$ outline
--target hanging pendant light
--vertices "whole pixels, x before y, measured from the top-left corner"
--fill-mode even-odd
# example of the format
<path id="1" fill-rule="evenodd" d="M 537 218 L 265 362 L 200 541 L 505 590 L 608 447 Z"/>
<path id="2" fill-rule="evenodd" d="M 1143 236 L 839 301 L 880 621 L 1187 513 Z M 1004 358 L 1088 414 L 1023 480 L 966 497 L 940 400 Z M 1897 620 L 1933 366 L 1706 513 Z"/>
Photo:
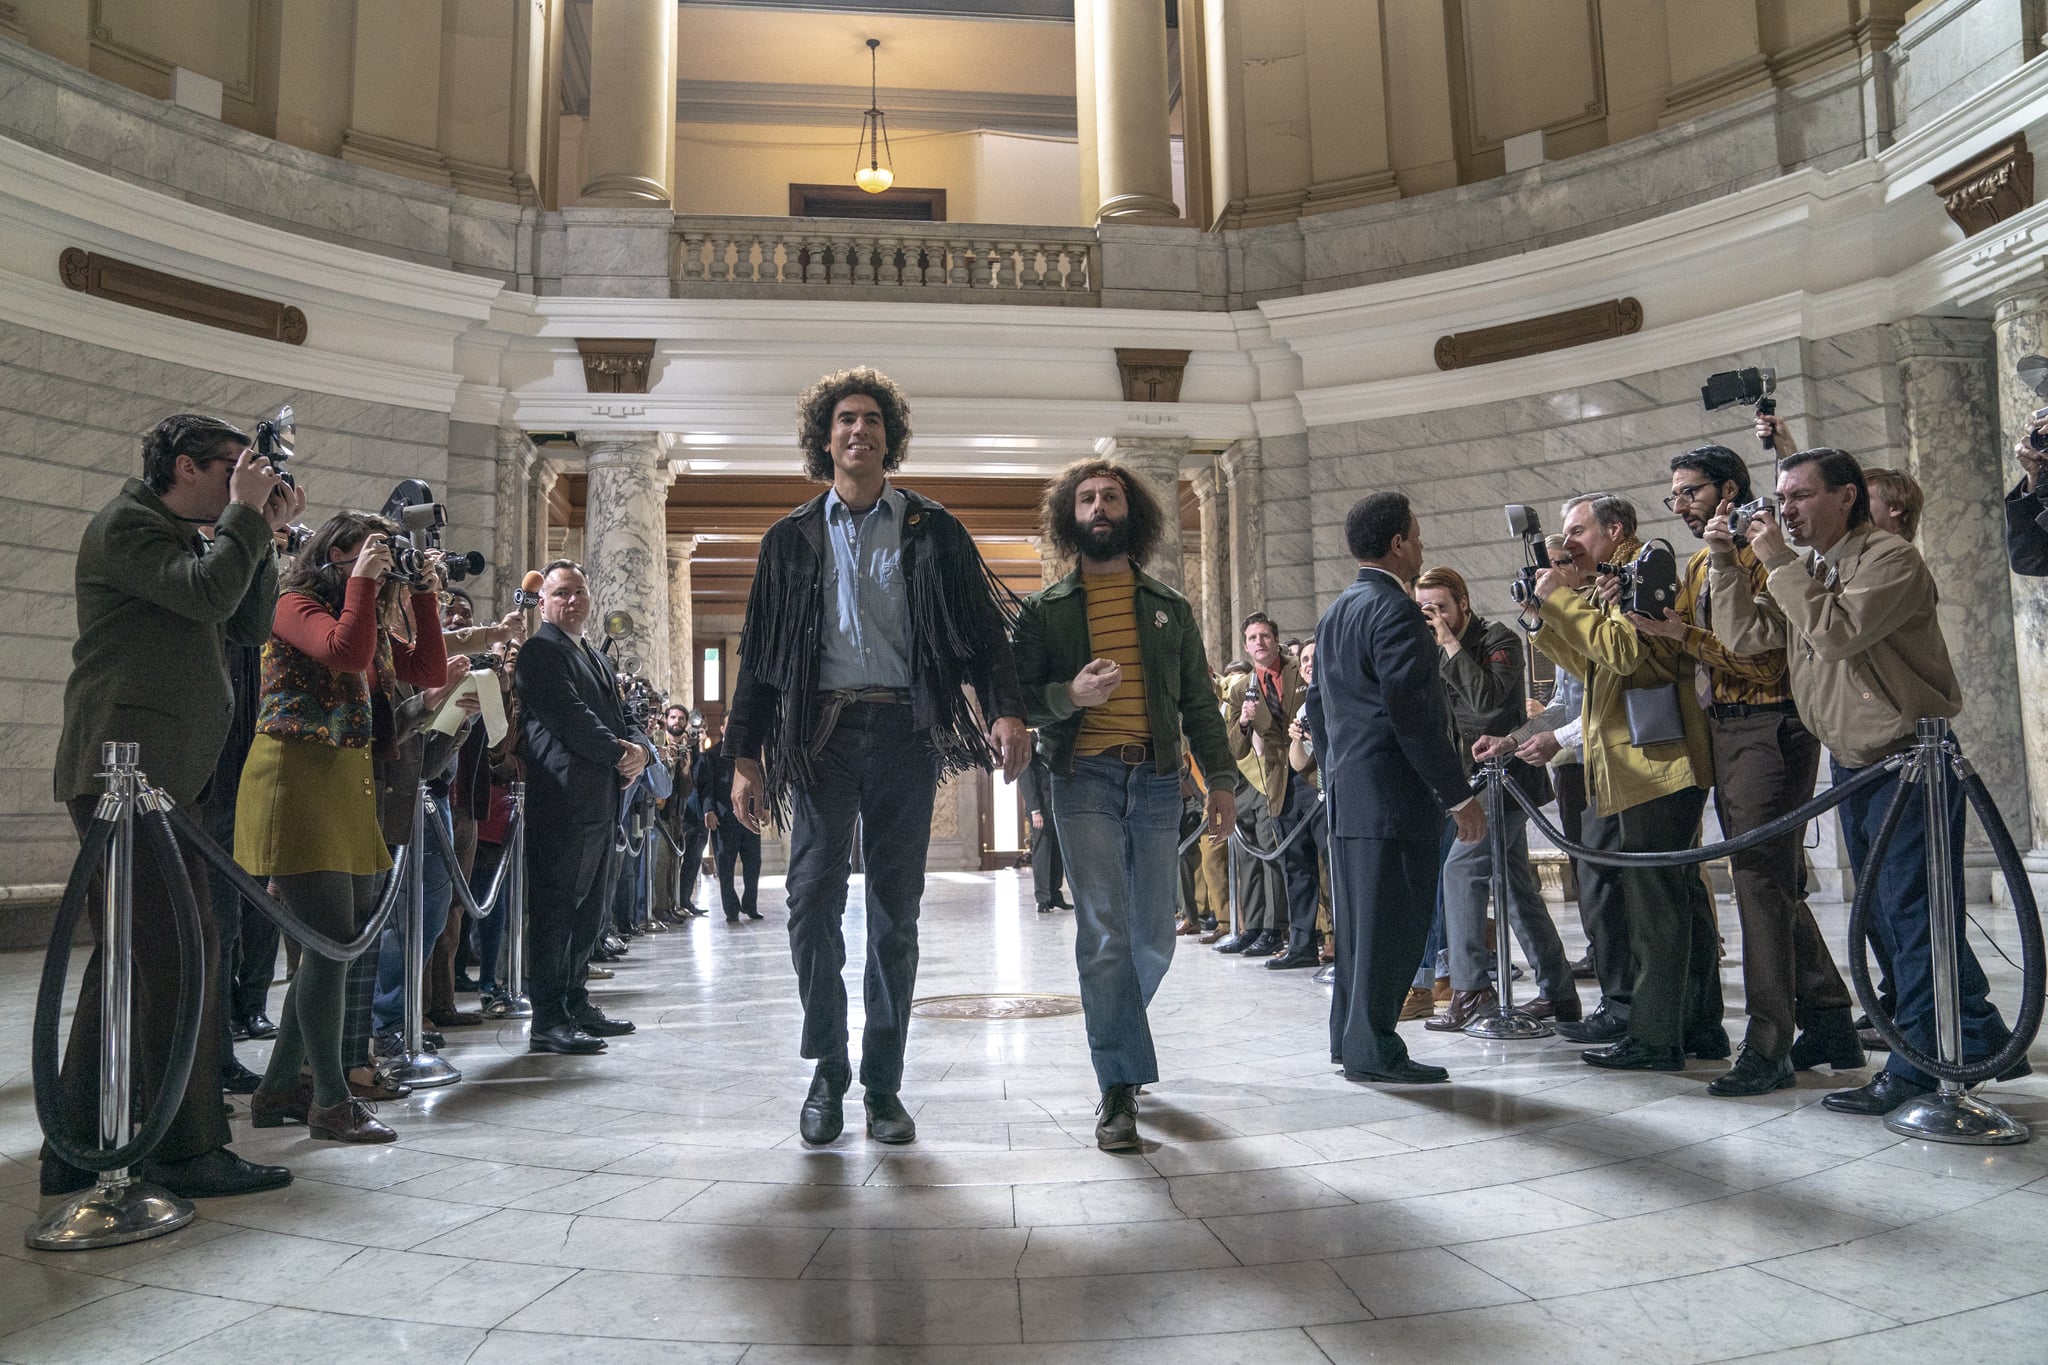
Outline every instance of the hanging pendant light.
<path id="1" fill-rule="evenodd" d="M 855 184 L 869 194 L 878 194 L 890 188 L 894 178 L 886 125 L 886 116 L 878 107 L 876 77 L 880 40 L 871 38 L 865 40 L 871 55 L 871 92 L 870 107 L 865 111 L 861 138 L 856 149 Z M 864 154 L 867 164 L 860 164 Z"/>

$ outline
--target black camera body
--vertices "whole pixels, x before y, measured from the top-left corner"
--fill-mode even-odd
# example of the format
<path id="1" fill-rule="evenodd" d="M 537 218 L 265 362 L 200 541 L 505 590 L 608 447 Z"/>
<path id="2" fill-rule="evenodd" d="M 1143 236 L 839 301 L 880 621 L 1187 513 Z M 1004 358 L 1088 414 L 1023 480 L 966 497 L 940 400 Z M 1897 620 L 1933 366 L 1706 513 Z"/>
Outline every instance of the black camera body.
<path id="1" fill-rule="evenodd" d="M 434 499 L 432 488 L 422 480 L 406 479 L 395 487 L 380 514 L 401 526 L 401 532 L 390 537 L 394 576 L 417 586 L 425 577 L 424 550 L 442 549 L 441 532 L 446 524 L 445 507 Z M 445 552 L 442 568 L 451 584 L 483 572 L 488 562 L 480 552 Z"/>
<path id="2" fill-rule="evenodd" d="M 1645 544 L 1635 560 L 1625 564 L 1602 562 L 1596 566 L 1600 574 L 1619 578 L 1622 591 L 1620 605 L 1623 610 L 1661 620 L 1665 610 L 1674 607 L 1678 596 L 1679 576 L 1676 556 L 1669 543 L 1661 539 Z"/>
<path id="3" fill-rule="evenodd" d="M 1710 375 L 1700 391 L 1704 409 L 1710 411 L 1736 404 L 1753 407 L 1760 415 L 1773 415 L 1776 410 L 1774 369 L 1753 367 Z M 1764 438 L 1765 449 L 1775 449 L 1774 439 Z"/>
<path id="4" fill-rule="evenodd" d="M 1535 581 L 1538 575 L 1550 566 L 1537 512 L 1525 505 L 1513 504 L 1504 507 L 1510 533 L 1519 537 L 1524 544 L 1525 562 L 1510 585 L 1510 595 L 1519 606 L 1536 600 Z"/>

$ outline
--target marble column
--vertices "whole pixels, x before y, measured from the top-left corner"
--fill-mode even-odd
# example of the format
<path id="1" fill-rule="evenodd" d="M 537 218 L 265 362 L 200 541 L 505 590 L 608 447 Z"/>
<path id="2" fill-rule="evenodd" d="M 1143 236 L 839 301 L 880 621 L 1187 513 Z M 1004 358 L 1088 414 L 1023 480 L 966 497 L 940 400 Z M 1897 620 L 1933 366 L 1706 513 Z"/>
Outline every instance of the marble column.
<path id="1" fill-rule="evenodd" d="M 1216 467 L 1206 463 L 1195 470 L 1190 480 L 1198 507 L 1200 550 L 1200 622 L 1210 666 L 1219 670 L 1231 655 L 1231 606 L 1227 591 L 1230 557 L 1226 537 L 1227 507 Z"/>
<path id="2" fill-rule="evenodd" d="M 648 207 L 673 203 L 673 164 L 676 110 L 676 25 L 678 5 L 672 0 L 605 0 L 591 8 L 591 90 L 584 156 L 587 178 L 581 193 L 582 203 Z"/>
<path id="3" fill-rule="evenodd" d="M 668 690 L 672 699 L 695 705 L 694 672 L 695 665 L 692 561 L 696 540 L 694 536 L 669 537 L 667 544 L 669 657 L 670 663 Z"/>
<path id="4" fill-rule="evenodd" d="M 558 458 L 542 457 L 536 461 L 528 489 L 528 508 L 526 520 L 528 566 L 538 569 L 558 557 L 558 548 L 550 523 L 550 508 L 552 496 L 561 476 L 563 465 Z"/>
<path id="5" fill-rule="evenodd" d="M 1059 553 L 1049 538 L 1040 536 L 1033 539 L 1041 559 L 1043 586 L 1051 586 L 1072 570 L 1072 562 Z"/>
<path id="6" fill-rule="evenodd" d="M 2006 567 L 1999 502 L 2007 468 L 1993 378 L 1995 344 L 1992 326 L 1973 318 L 1914 317 L 1890 326 L 1898 369 L 1908 470 L 1926 493 L 1917 544 L 1940 589 L 1940 622 L 1958 677 L 1963 681 L 1964 709 L 1953 723 L 1960 741 L 1999 806 L 2017 830 L 2025 822 L 2029 787 L 2021 713 L 2021 688 L 2015 647 L 2012 578 Z M 1972 901 L 1990 894 L 1994 864 L 1983 830 L 1971 820 L 1966 853 Z"/>
<path id="7" fill-rule="evenodd" d="M 1076 25 L 1088 25 L 1089 44 L 1077 44 L 1077 55 L 1091 59 L 1098 200 L 1095 221 L 1154 223 L 1180 221 L 1180 213 L 1173 200 L 1168 113 L 1167 40 L 1164 7 L 1154 0 L 1076 0 Z"/>
<path id="8" fill-rule="evenodd" d="M 1229 549 L 1230 631 L 1223 645 L 1225 659 L 1237 657 L 1242 650 L 1235 624 L 1254 612 L 1265 610 L 1265 567 L 1262 490 L 1263 466 L 1260 444 L 1254 439 L 1235 442 L 1220 455 L 1217 465 L 1223 479 L 1227 500 L 1227 542 Z"/>
<path id="9" fill-rule="evenodd" d="M 585 566 L 593 597 L 593 613 L 586 634 L 593 644 L 602 644 L 604 615 L 621 610 L 630 613 L 635 625 L 618 639 L 614 658 L 636 657 L 642 674 L 666 691 L 670 672 L 669 607 L 665 513 L 666 494 L 672 479 L 664 440 L 659 433 L 607 431 L 578 436 L 586 457 Z"/>
<path id="10" fill-rule="evenodd" d="M 494 528 L 491 561 L 493 614 L 501 615 L 512 608 L 512 596 L 529 568 L 538 568 L 540 562 L 530 559 L 531 533 L 528 526 L 533 504 L 531 487 L 537 451 L 525 433 L 516 428 L 498 429 L 494 475 Z"/>
<path id="11" fill-rule="evenodd" d="M 1187 437 L 1118 437 L 1109 442 L 1104 457 L 1134 472 L 1156 499 L 1167 522 L 1161 544 L 1143 566 L 1148 574 L 1177 590 L 1182 586 L 1183 577 L 1180 547 L 1180 468 L 1188 453 L 1189 441 Z"/>
<path id="12" fill-rule="evenodd" d="M 2026 789 L 2031 798 L 2026 817 L 2001 803 L 2017 843 L 2029 850 L 2026 860 L 2036 897 L 2048 896 L 2048 579 L 2009 576 L 2017 683 L 2010 674 L 1980 680 L 1963 673 L 1966 691 L 1984 687 L 2016 688 L 2024 750 Z M 2006 489 L 2016 482 L 2020 472 L 2007 454 L 2043 401 L 2014 376 L 2017 359 L 2048 350 L 2048 291 L 2035 287 L 1999 297 L 1994 312 L 1995 352 L 1994 391 L 1997 407 L 1996 447 L 1983 456 L 1986 470 Z M 1994 525 L 2002 515 L 1996 501 L 1977 505 L 1974 515 Z"/>
<path id="13" fill-rule="evenodd" d="M 1180 560 L 1182 571 L 1181 591 L 1189 601 L 1198 625 L 1204 617 L 1205 603 L 1201 558 L 1201 542 L 1198 530 L 1182 528 L 1180 532 Z"/>

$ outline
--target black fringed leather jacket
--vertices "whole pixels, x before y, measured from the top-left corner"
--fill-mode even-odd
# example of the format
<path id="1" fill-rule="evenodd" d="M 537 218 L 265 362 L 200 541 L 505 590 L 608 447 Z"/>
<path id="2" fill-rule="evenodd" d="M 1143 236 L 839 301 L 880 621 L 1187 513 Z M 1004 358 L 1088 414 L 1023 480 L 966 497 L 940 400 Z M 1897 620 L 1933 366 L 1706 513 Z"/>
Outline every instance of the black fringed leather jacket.
<path id="1" fill-rule="evenodd" d="M 942 504 L 906 489 L 901 558 L 909 605 L 913 724 L 939 759 L 941 777 L 995 763 L 984 733 L 984 721 L 1025 715 L 1008 635 L 1015 600 L 987 570 L 967 530 Z M 763 539 L 740 644 L 739 669 L 721 748 L 726 755 L 762 761 L 766 801 L 780 813 L 793 787 L 810 783 L 814 738 L 822 707 L 816 690 L 827 551 L 822 493 L 778 521 Z M 981 718 L 961 688 L 974 688 Z"/>

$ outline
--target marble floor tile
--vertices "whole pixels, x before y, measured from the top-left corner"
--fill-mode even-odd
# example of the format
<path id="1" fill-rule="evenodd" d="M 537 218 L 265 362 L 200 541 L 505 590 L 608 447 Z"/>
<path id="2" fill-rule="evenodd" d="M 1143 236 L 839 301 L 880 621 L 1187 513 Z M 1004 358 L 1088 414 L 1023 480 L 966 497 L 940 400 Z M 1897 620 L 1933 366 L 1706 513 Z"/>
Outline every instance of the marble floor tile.
<path id="1" fill-rule="evenodd" d="M 1119 1339 L 1236 1331 L 1363 1319 L 1369 1313 L 1327 1265 L 1304 1262 L 1292 1264 L 1021 1281 L 1024 1335 L 1028 1341 Z"/>
<path id="2" fill-rule="evenodd" d="M 837 1229 L 831 1232 L 803 1271 L 803 1278 L 903 1280 L 926 1279 L 1004 1279 L 1020 1275 L 1019 1262 L 1033 1233 L 1029 1229 L 1013 1228 L 937 1229 Z"/>
<path id="3" fill-rule="evenodd" d="M 1235 1171 L 1279 1168 L 1317 1164 L 1328 1159 L 1327 1155 L 1285 1134 L 1269 1134 L 1257 1137 L 1163 1144 L 1145 1157 L 1157 1173 L 1164 1176 L 1203 1175 Z"/>
<path id="4" fill-rule="evenodd" d="M 481 1330 L 411 1322 L 378 1316 L 328 1313 L 289 1308 L 274 1308 L 258 1312 L 204 1338 L 153 1359 L 166 1365 L 220 1365 L 223 1361 L 316 1359 L 326 1361 L 357 1360 L 463 1361 L 484 1339 Z"/>
<path id="5" fill-rule="evenodd" d="M 547 1332 L 509 1331 L 501 1329 L 491 1331 L 462 1365 L 722 1365 L 737 1365 L 741 1357 L 759 1349 L 745 1344 L 623 1340 L 610 1336 L 584 1336 Z"/>
<path id="6" fill-rule="evenodd" d="M 482 1207 L 336 1186 L 308 1180 L 296 1180 L 285 1188 L 256 1195 L 196 1201 L 203 1216 L 230 1225 L 290 1233 L 365 1246 L 404 1250 L 473 1222 L 489 1213 Z"/>
<path id="7" fill-rule="evenodd" d="M 1168 1181 L 1168 1192 L 1176 1207 L 1191 1219 L 1342 1205 L 1354 1202 L 1308 1172 L 1293 1169 L 1242 1171 L 1176 1177 Z"/>
<path id="8" fill-rule="evenodd" d="M 969 1227 L 1015 1227 L 1012 1187 L 1005 1185 L 869 1187 L 760 1185 L 732 1181 L 718 1183 L 681 1206 L 669 1221 L 731 1226 L 852 1228 Z"/>
<path id="9" fill-rule="evenodd" d="M 1332 1260 L 1328 1262 L 1376 1319 L 1445 1313 L 1522 1301 L 1526 1296 L 1443 1248 L 1422 1248 Z"/>
<path id="10" fill-rule="evenodd" d="M 1753 1357 L 1756 1362 L 1772 1365 L 1917 1365 L 1963 1352 L 1981 1359 L 2023 1361 L 2041 1355 L 2044 1323 L 2048 1323 L 2048 1294 L 2039 1294 L 1886 1329 L 1841 1337 L 1836 1340 Z"/>
<path id="11" fill-rule="evenodd" d="M 1029 1230 L 1029 1244 L 1014 1271 L 1021 1279 L 1194 1269 L 1236 1266 L 1238 1262 L 1203 1223 L 1158 1221 L 1100 1225 L 1042 1226 Z"/>
<path id="12" fill-rule="evenodd" d="M 1175 1365 L 1328 1365 L 1328 1358 L 1301 1328 L 1280 1329 L 1154 1339 L 1158 1350 L 1169 1354 Z M 746 1357 L 747 1365 L 959 1365 L 963 1355 L 958 1348 L 755 1346 Z M 1131 1347 L 1097 1342 L 1058 1342 L 1017 1345 L 976 1345 L 970 1353 L 974 1365 L 1098 1365 L 1131 1360 Z"/>
<path id="13" fill-rule="evenodd" d="M 1242 1262 L 1253 1264 L 1361 1255 L 1379 1251 L 1470 1242 L 1498 1235 L 1502 1228 L 1516 1229 L 1518 1237 L 1531 1238 L 1551 1230 L 1607 1222 L 1588 1210 L 1511 1185 L 1343 1207 L 1214 1218 L 1208 1225 Z"/>
<path id="14" fill-rule="evenodd" d="M 138 1287 L 0 1337 L 0 1360 L 19 1365 L 135 1365 L 155 1359 L 266 1310 L 261 1305 L 172 1290 Z"/>
<path id="15" fill-rule="evenodd" d="M 1116 1223 L 1180 1219 L 1185 1216 L 1172 1201 L 1165 1179 L 1152 1180 L 1025 1185 L 1015 1189 L 1016 1226 L 1023 1227 Z"/>
<path id="16" fill-rule="evenodd" d="M 505 1210 L 417 1247 L 421 1251 L 445 1256 L 484 1257 L 512 1263 L 603 1270 L 639 1270 L 776 1279 L 798 1277 L 829 1234 L 824 1229 L 617 1219 Z"/>
<path id="17" fill-rule="evenodd" d="M 1573 1203 L 1610 1218 L 1622 1218 L 1722 1197 L 1739 1192 L 1735 1188 L 1651 1157 L 1568 1172 L 1526 1181 L 1522 1187 Z"/>
<path id="18" fill-rule="evenodd" d="M 85 1304 L 131 1289 L 130 1283 L 65 1268 L 57 1256 L 42 1256 L 34 1261 L 0 1258 L 0 1304 L 5 1310 L 4 1321 L 13 1329 L 22 1329 L 49 1318 L 59 1317 Z"/>

